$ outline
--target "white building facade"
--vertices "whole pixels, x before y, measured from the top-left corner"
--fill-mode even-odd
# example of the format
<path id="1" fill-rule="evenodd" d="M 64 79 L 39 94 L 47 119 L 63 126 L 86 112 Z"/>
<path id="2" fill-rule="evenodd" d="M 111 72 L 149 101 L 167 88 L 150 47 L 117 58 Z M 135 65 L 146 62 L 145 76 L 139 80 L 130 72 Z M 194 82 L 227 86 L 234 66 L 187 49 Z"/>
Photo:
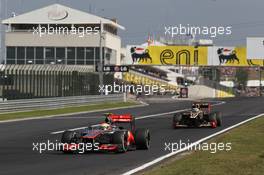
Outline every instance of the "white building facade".
<path id="1" fill-rule="evenodd" d="M 104 64 L 112 64 L 119 65 L 120 63 L 121 38 L 117 34 L 118 29 L 124 30 L 123 26 L 117 24 L 116 20 L 111 20 L 103 18 L 58 4 L 54 4 L 49 6 L 16 16 L 2 21 L 3 24 L 8 26 L 5 37 L 6 53 L 5 64 L 55 64 L 78 65 L 90 65 L 94 66 L 98 64 L 100 60 L 100 45 L 102 48 L 102 55 Z"/>

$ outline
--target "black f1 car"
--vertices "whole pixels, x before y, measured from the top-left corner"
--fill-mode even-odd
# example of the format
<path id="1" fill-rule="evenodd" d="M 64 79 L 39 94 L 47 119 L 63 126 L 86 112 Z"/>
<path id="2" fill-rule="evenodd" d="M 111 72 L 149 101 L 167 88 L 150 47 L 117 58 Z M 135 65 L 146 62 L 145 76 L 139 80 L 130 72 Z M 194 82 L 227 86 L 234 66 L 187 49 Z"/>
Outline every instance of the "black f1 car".
<path id="1" fill-rule="evenodd" d="M 192 104 L 192 109 L 188 111 L 174 114 L 173 119 L 173 128 L 186 127 L 210 127 L 215 128 L 222 125 L 222 117 L 220 112 L 211 112 L 211 105 L 210 103 L 196 102 Z"/>
<path id="2" fill-rule="evenodd" d="M 88 151 L 102 151 L 121 152 L 125 152 L 129 150 L 144 149 L 149 149 L 150 145 L 150 133 L 148 129 L 136 129 L 135 124 L 135 120 L 133 116 L 129 114 L 121 115 L 111 114 L 107 114 L 105 122 L 97 125 L 93 125 L 88 127 L 80 132 L 72 131 L 65 131 L 62 135 L 61 142 L 63 145 L 62 152 L 71 152 L 75 151 L 77 147 L 84 144 L 88 144 L 92 145 L 93 149 Z"/>

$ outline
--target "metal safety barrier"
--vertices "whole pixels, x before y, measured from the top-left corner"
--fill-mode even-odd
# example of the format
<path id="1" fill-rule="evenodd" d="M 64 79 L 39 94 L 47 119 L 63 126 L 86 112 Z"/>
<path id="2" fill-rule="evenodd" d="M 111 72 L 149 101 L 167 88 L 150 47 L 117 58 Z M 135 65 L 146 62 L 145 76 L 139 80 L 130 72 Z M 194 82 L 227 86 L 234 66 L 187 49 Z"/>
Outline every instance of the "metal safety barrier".
<path id="1" fill-rule="evenodd" d="M 82 105 L 89 104 L 95 104 L 105 102 L 119 102 L 124 101 L 124 95 L 122 94 L 111 94 L 109 95 L 99 95 L 79 96 L 60 97 L 48 98 L 28 99 L 18 100 L 14 100 L 4 101 L 0 102 L 0 112 L 24 111 L 30 110 L 41 109 L 53 109 L 65 107 L 70 106 Z"/>

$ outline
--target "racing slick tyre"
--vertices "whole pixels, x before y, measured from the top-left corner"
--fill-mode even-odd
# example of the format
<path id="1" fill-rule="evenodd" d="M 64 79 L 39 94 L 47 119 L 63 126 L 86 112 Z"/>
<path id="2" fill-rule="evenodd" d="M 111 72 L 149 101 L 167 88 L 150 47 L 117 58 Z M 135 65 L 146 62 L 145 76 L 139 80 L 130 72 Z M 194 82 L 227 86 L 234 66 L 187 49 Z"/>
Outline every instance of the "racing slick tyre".
<path id="1" fill-rule="evenodd" d="M 71 131 L 64 131 L 62 135 L 61 142 L 62 143 L 72 143 L 75 137 L 75 132 Z"/>
<path id="2" fill-rule="evenodd" d="M 121 132 L 115 132 L 113 135 L 113 143 L 117 145 L 118 145 L 117 152 L 122 153 L 127 151 L 128 149 L 127 140 L 128 142 L 127 138 L 128 140 L 128 136 L 127 132 L 123 132 L 125 131 Z"/>
<path id="3" fill-rule="evenodd" d="M 222 126 L 222 113 L 220 112 L 216 112 L 216 116 L 217 126 Z"/>
<path id="4" fill-rule="evenodd" d="M 62 135 L 61 142 L 61 143 L 70 144 L 74 142 L 75 136 L 75 132 L 71 131 L 64 131 Z M 65 150 L 63 146 L 61 149 L 64 153 L 70 154 L 68 153 L 73 153 L 73 151 L 69 150 Z"/>
<path id="5" fill-rule="evenodd" d="M 136 148 L 139 149 L 149 149 L 150 145 L 150 133 L 148 129 L 137 129 L 135 132 L 135 136 Z"/>
<path id="6" fill-rule="evenodd" d="M 210 114 L 209 115 L 209 121 L 211 125 L 212 128 L 216 128 L 217 126 L 217 122 L 216 113 L 212 113 Z"/>
<path id="7" fill-rule="evenodd" d="M 174 114 L 173 119 L 173 128 L 176 129 L 177 128 L 177 124 L 182 120 L 182 115 L 178 113 L 176 114 Z"/>

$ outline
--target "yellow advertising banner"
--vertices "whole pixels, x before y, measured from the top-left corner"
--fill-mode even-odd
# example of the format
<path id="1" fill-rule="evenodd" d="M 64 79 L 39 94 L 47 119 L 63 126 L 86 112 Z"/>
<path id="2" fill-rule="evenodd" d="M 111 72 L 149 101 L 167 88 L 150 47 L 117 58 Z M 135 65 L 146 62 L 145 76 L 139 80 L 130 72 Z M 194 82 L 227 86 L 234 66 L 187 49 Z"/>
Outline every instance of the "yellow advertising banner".
<path id="1" fill-rule="evenodd" d="M 208 47 L 208 65 L 219 66 L 262 66 L 264 65 L 264 61 L 260 59 L 247 59 L 246 47 L 219 47 L 213 46 L 215 47 Z"/>
<path id="2" fill-rule="evenodd" d="M 145 75 L 143 74 L 133 72 L 129 71 L 131 72 L 127 72 L 123 73 L 123 80 L 129 82 L 133 84 L 152 85 L 158 85 L 159 87 L 163 86 L 165 90 L 178 90 L 179 87 L 178 86 L 170 85 L 168 82 L 159 80 Z"/>
<path id="3" fill-rule="evenodd" d="M 144 47 L 136 46 L 130 46 L 128 49 L 128 59 L 132 61 L 131 63 L 133 64 L 144 65 L 198 65 L 207 65 L 207 47 L 200 47 L 196 48 L 193 46 L 149 46 L 145 48 Z"/>
<path id="4" fill-rule="evenodd" d="M 187 66 L 185 65 L 196 66 L 264 66 L 264 60 L 258 59 L 247 59 L 246 47 L 229 47 L 207 46 L 201 46 L 197 47 L 191 46 L 127 46 L 127 55 L 126 59 L 125 64 L 130 65 L 128 64 L 137 65 L 180 65 Z"/>

